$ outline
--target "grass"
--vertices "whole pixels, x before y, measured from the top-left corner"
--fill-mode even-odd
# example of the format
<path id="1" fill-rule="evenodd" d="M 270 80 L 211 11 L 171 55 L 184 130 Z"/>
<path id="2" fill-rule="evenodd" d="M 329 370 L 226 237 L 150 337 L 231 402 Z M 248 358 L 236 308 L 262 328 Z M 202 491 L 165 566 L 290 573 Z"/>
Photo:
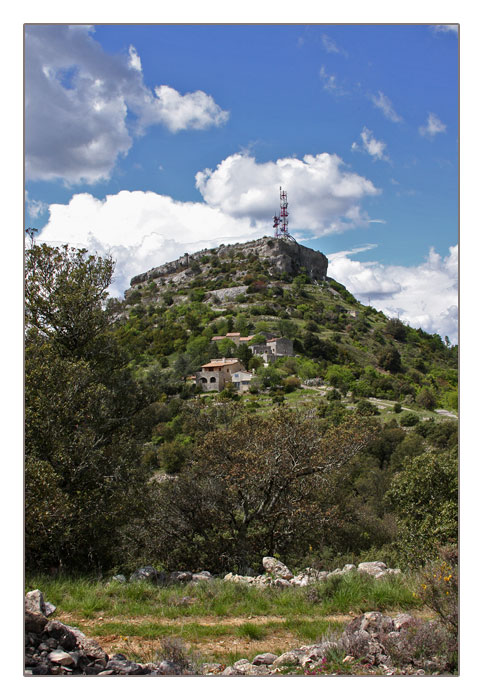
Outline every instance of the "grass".
<path id="1" fill-rule="evenodd" d="M 115 581 L 84 578 L 33 576 L 26 576 L 26 590 L 37 588 L 43 591 L 45 599 L 58 606 L 55 617 L 78 628 L 90 637 L 97 638 L 109 654 L 120 652 L 137 661 L 150 661 L 159 651 L 165 639 L 174 638 L 187 645 L 189 653 L 196 653 L 203 660 L 228 664 L 240 658 L 252 658 L 258 653 L 269 651 L 279 654 L 291 648 L 340 635 L 351 616 L 370 610 L 395 611 L 414 610 L 419 604 L 412 595 L 411 580 L 404 577 L 374 579 L 367 575 L 350 573 L 341 577 L 334 577 L 310 587 L 259 589 L 217 579 L 201 583 L 160 587 L 144 582 L 122 584 Z"/>
<path id="2" fill-rule="evenodd" d="M 38 588 L 44 592 L 45 597 L 63 612 L 90 619 L 100 616 L 125 617 L 154 616 L 171 619 L 177 619 L 204 616 L 227 617 L 311 615 L 325 615 L 377 609 L 414 606 L 414 600 L 408 583 L 403 577 L 376 579 L 358 574 L 349 574 L 342 577 L 333 577 L 312 587 L 311 597 L 307 596 L 307 588 L 259 589 L 217 579 L 197 584 L 177 585 L 166 587 L 158 587 L 142 582 L 122 584 L 114 581 L 96 581 L 86 578 L 34 576 L 26 578 L 26 590 Z M 189 597 L 192 604 L 182 605 L 184 597 Z"/>

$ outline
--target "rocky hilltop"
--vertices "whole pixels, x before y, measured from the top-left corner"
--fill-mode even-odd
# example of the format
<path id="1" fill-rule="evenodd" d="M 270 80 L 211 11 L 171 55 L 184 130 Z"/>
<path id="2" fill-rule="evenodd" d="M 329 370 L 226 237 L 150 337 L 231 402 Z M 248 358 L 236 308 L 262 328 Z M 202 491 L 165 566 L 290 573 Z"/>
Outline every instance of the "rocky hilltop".
<path id="1" fill-rule="evenodd" d="M 185 254 L 176 260 L 157 266 L 146 272 L 132 278 L 130 284 L 132 288 L 140 288 L 154 281 L 164 282 L 168 281 L 177 286 L 187 283 L 197 275 L 208 272 L 213 263 L 213 259 L 218 259 L 222 265 L 224 261 L 236 259 L 260 263 L 268 275 L 276 277 L 285 276 L 289 280 L 303 271 L 307 274 L 311 281 L 324 281 L 327 276 L 328 258 L 320 252 L 315 251 L 290 239 L 265 237 L 254 241 L 229 245 L 223 244 L 216 248 L 202 250 L 193 254 Z M 243 277 L 243 264 L 238 275 Z M 236 282 L 237 276 L 236 272 L 233 278 Z"/>

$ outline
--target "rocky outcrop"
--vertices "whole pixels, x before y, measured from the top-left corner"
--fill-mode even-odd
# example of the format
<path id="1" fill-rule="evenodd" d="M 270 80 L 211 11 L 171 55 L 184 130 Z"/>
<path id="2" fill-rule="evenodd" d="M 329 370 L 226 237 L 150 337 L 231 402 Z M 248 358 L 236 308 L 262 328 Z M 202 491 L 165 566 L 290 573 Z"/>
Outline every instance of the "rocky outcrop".
<path id="1" fill-rule="evenodd" d="M 251 242 L 228 245 L 223 244 L 216 248 L 209 250 L 203 250 L 190 254 L 186 253 L 177 259 L 152 268 L 148 271 L 133 277 L 130 282 L 131 288 L 144 285 L 153 281 L 168 279 L 176 285 L 185 284 L 196 274 L 195 270 L 202 269 L 201 259 L 208 254 L 215 255 L 222 259 L 243 253 L 245 257 L 254 256 L 260 260 L 269 262 L 269 272 L 280 274 L 286 274 L 291 278 L 300 273 L 303 268 L 312 281 L 323 281 L 327 278 L 328 259 L 323 253 L 313 250 L 290 239 L 266 237 Z"/>

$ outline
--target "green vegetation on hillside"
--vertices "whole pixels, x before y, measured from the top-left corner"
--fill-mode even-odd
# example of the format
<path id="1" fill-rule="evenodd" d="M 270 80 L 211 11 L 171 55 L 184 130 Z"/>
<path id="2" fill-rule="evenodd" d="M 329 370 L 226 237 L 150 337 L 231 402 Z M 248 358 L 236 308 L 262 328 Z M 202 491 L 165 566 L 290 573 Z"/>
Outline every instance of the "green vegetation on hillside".
<path id="1" fill-rule="evenodd" d="M 456 447 L 458 436 L 456 419 L 438 415 L 434 409 L 457 410 L 457 348 L 361 304 L 338 282 L 313 283 L 302 269 L 292 277 L 274 272 L 267 261 L 239 251 L 232 256 L 211 251 L 191 261 L 190 276 L 178 285 L 169 276 L 132 288 L 124 301 L 106 299 L 114 262 L 65 247 L 59 250 L 44 245 L 31 247 L 26 255 L 26 558 L 28 570 L 99 571 L 128 570 L 148 562 L 163 569 L 208 569 L 215 573 L 260 567 L 261 556 L 279 554 L 292 567 L 315 565 L 325 567 L 376 557 L 392 565 L 402 562 L 424 562 L 443 544 L 454 543 L 457 537 Z M 230 386 L 220 394 L 202 395 L 189 378 L 207 359 L 238 356 L 256 375 L 249 393 L 241 398 Z M 249 335 L 280 334 L 293 340 L 295 356 L 282 358 L 265 368 L 245 345 L 211 339 L 234 331 Z M 225 289 L 244 285 L 246 291 L 225 299 Z M 434 495 L 433 480 L 445 485 Z"/>

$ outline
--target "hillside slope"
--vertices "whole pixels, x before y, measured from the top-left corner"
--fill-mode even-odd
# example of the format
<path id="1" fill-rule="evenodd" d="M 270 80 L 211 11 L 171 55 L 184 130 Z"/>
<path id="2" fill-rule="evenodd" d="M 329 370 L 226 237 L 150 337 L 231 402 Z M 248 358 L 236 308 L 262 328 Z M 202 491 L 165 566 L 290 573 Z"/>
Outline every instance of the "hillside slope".
<path id="1" fill-rule="evenodd" d="M 447 347 L 440 337 L 406 325 L 358 302 L 345 287 L 327 276 L 327 259 L 323 254 L 292 242 L 273 238 L 264 238 L 251 242 L 202 251 L 154 268 L 133 278 L 122 302 L 111 302 L 118 319 L 116 333 L 135 365 L 171 367 L 180 379 L 211 358 L 238 356 L 237 347 L 228 339 L 214 343 L 211 337 L 237 331 L 244 335 L 262 333 L 290 337 L 297 357 L 277 361 L 276 368 L 285 375 L 297 375 L 301 381 L 316 377 L 321 378 L 344 393 L 351 391 L 354 397 L 376 397 L 410 402 L 418 399 L 425 408 L 443 407 L 454 411 L 457 406 L 457 347 Z"/>

